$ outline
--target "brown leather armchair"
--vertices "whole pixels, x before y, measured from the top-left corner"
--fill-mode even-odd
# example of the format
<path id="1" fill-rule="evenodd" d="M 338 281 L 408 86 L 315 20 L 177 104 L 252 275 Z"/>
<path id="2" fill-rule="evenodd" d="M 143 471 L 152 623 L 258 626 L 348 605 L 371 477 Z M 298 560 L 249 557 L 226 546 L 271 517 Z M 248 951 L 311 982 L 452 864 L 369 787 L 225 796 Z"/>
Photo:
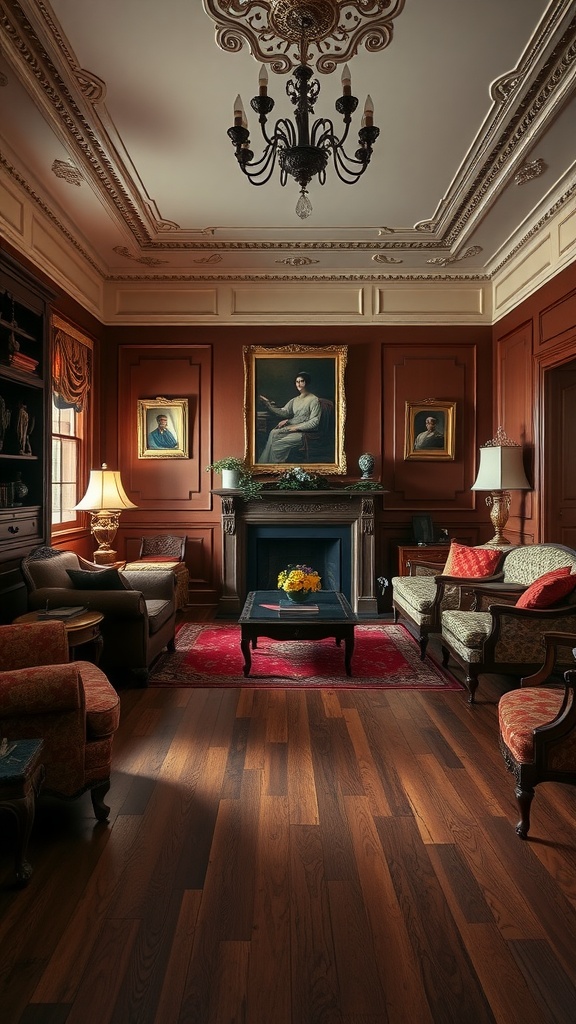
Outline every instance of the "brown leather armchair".
<path id="1" fill-rule="evenodd" d="M 118 694 L 98 667 L 88 662 L 70 662 L 65 627 L 62 621 L 50 620 L 42 623 L 17 623 L 0 627 L 0 735 L 9 739 L 40 738 L 44 741 L 41 758 L 46 773 L 42 792 L 73 798 L 90 789 L 95 816 L 102 822 L 108 818 L 109 808 L 103 801 L 109 789 L 113 738 L 119 724 L 120 704 Z"/>
<path id="2" fill-rule="evenodd" d="M 99 665 L 107 672 L 129 671 L 139 682 L 146 682 L 151 664 L 164 648 L 174 649 L 176 605 L 174 573 L 165 569 L 146 572 L 116 573 L 87 561 L 73 552 L 42 546 L 25 558 L 21 566 L 28 590 L 29 610 L 45 609 L 47 602 L 50 607 L 84 605 L 105 615 L 100 629 L 104 643 Z M 92 575 L 105 572 L 114 577 L 115 589 L 93 588 L 98 578 Z M 76 587 L 69 573 L 81 571 L 81 578 L 76 577 Z"/>

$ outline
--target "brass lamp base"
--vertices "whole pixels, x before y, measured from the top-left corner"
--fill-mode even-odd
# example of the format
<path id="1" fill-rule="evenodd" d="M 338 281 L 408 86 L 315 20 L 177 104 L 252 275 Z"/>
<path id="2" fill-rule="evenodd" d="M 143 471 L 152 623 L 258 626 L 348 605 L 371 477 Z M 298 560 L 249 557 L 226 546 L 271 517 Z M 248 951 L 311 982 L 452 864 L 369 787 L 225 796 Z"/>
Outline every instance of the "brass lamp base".
<path id="1" fill-rule="evenodd" d="M 491 546 L 503 546 L 511 543 L 503 534 L 509 515 L 511 500 L 510 492 L 505 490 L 495 490 L 485 497 L 486 504 L 490 509 L 490 519 L 496 534 L 487 544 Z"/>
<path id="2" fill-rule="evenodd" d="M 93 554 L 93 562 L 99 565 L 112 565 L 118 560 L 117 555 L 117 551 L 107 548 L 109 549 L 96 549 Z"/>

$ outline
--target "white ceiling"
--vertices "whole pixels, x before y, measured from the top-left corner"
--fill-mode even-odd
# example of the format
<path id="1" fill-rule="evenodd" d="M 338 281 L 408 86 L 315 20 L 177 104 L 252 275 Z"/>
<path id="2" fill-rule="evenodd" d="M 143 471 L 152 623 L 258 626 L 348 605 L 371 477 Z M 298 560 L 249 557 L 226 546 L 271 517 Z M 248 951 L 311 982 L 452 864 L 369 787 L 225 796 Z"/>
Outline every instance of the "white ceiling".
<path id="1" fill-rule="evenodd" d="M 576 0 L 405 0 L 388 47 L 374 54 L 361 50 L 349 61 L 353 90 L 361 105 L 370 92 L 380 133 L 366 175 L 352 187 L 340 183 L 329 165 L 326 185 L 310 184 L 313 215 L 302 223 L 294 212 L 299 188 L 291 178 L 283 189 L 276 172 L 268 185 L 254 188 L 239 171 L 227 130 L 233 122 L 233 100 L 239 91 L 249 115 L 253 151 L 260 153 L 259 128 L 248 101 L 258 92 L 258 65 L 247 44 L 237 53 L 224 52 L 216 43 L 215 24 L 198 0 L 0 0 L 0 155 L 4 165 L 35 202 L 49 210 L 53 221 L 105 277 L 119 275 L 275 273 L 354 274 L 492 273 L 576 187 Z M 314 115 L 335 116 L 334 102 L 341 92 L 339 67 L 332 75 L 318 75 L 321 89 Z M 275 115 L 290 115 L 293 109 L 285 95 L 286 76 L 270 74 L 269 93 L 276 99 Z M 537 160 L 542 172 L 518 185 L 514 179 L 523 166 Z M 354 153 L 359 111 L 349 149 Z"/>

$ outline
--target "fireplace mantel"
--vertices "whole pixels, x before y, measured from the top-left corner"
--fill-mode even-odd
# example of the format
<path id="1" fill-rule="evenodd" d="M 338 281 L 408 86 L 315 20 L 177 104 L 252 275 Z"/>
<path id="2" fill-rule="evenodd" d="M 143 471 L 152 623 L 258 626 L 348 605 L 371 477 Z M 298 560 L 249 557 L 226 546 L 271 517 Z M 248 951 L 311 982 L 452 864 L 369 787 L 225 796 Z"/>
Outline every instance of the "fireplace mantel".
<path id="1" fill-rule="evenodd" d="M 316 527 L 342 525 L 350 528 L 351 586 L 350 602 L 355 612 L 361 617 L 374 617 L 377 613 L 377 600 L 375 592 L 375 522 L 378 510 L 382 507 L 384 491 L 379 491 L 335 489 L 320 491 L 294 491 L 280 490 L 262 491 L 261 499 L 244 500 L 240 491 L 221 489 L 212 491 L 222 499 L 222 591 L 219 603 L 221 615 L 232 616 L 241 613 L 247 593 L 246 578 L 247 532 L 252 525 L 301 526 L 305 524 Z"/>

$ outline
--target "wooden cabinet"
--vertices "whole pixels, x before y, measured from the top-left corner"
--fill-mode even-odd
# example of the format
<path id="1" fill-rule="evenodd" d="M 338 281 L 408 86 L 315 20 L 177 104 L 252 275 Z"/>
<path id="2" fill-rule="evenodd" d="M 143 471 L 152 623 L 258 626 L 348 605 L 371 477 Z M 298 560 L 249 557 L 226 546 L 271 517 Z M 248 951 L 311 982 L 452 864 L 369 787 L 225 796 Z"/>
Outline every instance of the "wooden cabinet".
<path id="1" fill-rule="evenodd" d="M 417 559 L 430 562 L 436 562 L 442 565 L 444 564 L 449 552 L 450 544 L 436 544 L 422 545 L 413 544 L 411 545 L 399 545 L 397 550 L 398 552 L 398 576 L 409 576 L 409 570 L 407 564 L 411 559 Z"/>
<path id="2" fill-rule="evenodd" d="M 27 552 L 46 541 L 49 536 L 50 452 L 50 372 L 48 352 L 49 306 L 52 296 L 32 276 L 6 255 L 0 256 L 0 596 L 5 587 L 6 578 Z"/>

